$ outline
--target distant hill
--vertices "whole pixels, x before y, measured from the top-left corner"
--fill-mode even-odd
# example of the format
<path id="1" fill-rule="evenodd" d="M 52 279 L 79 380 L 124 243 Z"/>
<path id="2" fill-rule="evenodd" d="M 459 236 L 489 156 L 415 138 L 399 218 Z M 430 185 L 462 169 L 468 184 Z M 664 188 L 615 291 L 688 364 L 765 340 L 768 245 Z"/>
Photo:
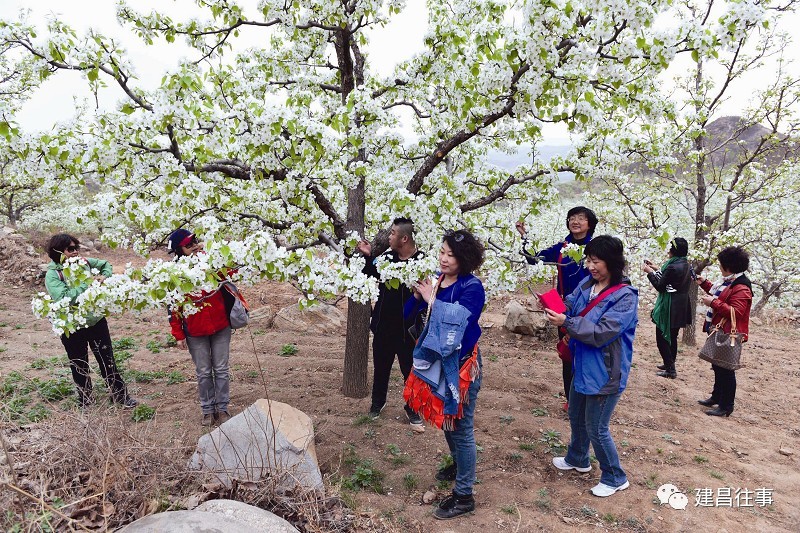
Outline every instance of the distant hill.
<path id="1" fill-rule="evenodd" d="M 705 144 L 712 165 L 717 168 L 725 168 L 741 160 L 743 156 L 757 150 L 762 138 L 770 134 L 771 130 L 759 124 L 744 125 L 742 117 L 737 116 L 727 116 L 714 120 L 706 126 L 707 135 Z M 786 136 L 782 136 L 784 141 L 781 146 L 772 151 L 764 158 L 764 162 L 774 164 L 780 164 L 784 159 L 798 156 L 797 144 L 789 140 Z"/>

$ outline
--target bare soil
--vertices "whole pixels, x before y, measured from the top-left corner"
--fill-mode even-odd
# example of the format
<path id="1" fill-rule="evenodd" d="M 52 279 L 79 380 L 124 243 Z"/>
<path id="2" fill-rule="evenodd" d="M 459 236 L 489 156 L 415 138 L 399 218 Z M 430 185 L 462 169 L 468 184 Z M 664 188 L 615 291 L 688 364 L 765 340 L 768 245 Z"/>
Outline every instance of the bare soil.
<path id="1" fill-rule="evenodd" d="M 738 371 L 736 410 L 730 418 L 709 417 L 695 401 L 708 397 L 714 379 L 709 365 L 696 357 L 696 347 L 680 346 L 676 381 L 655 376 L 660 359 L 655 345 L 654 328 L 644 310 L 636 337 L 634 364 L 628 385 L 612 419 L 612 430 L 631 488 L 603 500 L 587 492 L 600 478 L 597 466 L 589 474 L 561 473 L 551 465 L 555 444 L 568 442 L 570 431 L 563 404 L 560 363 L 550 342 L 515 335 L 501 329 L 504 298 L 493 300 L 483 320 L 486 326 L 481 342 L 484 378 L 475 419 L 479 456 L 475 514 L 444 523 L 433 520 L 431 504 L 422 504 L 423 493 L 433 490 L 441 499 L 451 488 L 434 481 L 437 466 L 448 450 L 442 433 L 428 426 L 423 435 L 411 432 L 402 409 L 402 379 L 396 366 L 390 385 L 389 402 L 379 421 L 358 424 L 369 406 L 369 398 L 353 399 L 341 395 L 344 336 L 282 332 L 270 326 L 269 313 L 234 335 L 232 354 L 231 414 L 236 414 L 263 396 L 290 404 L 309 414 L 315 423 L 317 453 L 331 493 L 342 493 L 338 480 L 353 473 L 344 459 L 353 453 L 385 474 L 382 495 L 367 489 L 346 496 L 357 516 L 353 530 L 446 532 L 607 530 L 636 531 L 797 531 L 800 524 L 800 416 L 800 364 L 797 359 L 800 331 L 792 325 L 754 325 L 744 351 L 748 367 Z M 189 379 L 169 386 L 165 379 L 128 385 L 135 398 L 157 409 L 154 420 L 133 423 L 129 412 L 102 408 L 94 416 L 118 418 L 114 423 L 147 428 L 145 434 L 168 453 L 190 457 L 197 439 L 202 434 L 193 365 L 187 353 L 176 348 L 148 349 L 148 341 L 163 342 L 169 333 L 165 311 L 109 318 L 114 340 L 129 336 L 136 341 L 128 369 L 179 371 Z M 0 379 L 14 369 L 45 380 L 49 370 L 30 368 L 34 360 L 63 354 L 63 348 L 47 322 L 32 317 L 29 300 L 38 287 L 4 283 L 0 289 Z M 728 488 L 752 491 L 769 489 L 774 503 L 768 505 L 717 507 L 696 507 L 695 489 Z M 266 283 L 244 290 L 254 307 L 269 305 L 274 311 L 297 301 L 298 293 L 288 284 Z M 690 503 L 684 511 L 657 504 L 656 488 L 670 482 L 687 494 Z M 127 261 L 142 261 L 128 251 L 105 251 L 101 254 L 121 269 Z M 37 423 L 20 429 L 4 419 L 1 426 L 5 434 L 36 431 Z M 296 344 L 296 355 L 279 355 L 284 344 Z M 11 493 L 0 491 L 3 508 L 11 509 Z M 73 415 L 55 410 L 51 420 Z"/>

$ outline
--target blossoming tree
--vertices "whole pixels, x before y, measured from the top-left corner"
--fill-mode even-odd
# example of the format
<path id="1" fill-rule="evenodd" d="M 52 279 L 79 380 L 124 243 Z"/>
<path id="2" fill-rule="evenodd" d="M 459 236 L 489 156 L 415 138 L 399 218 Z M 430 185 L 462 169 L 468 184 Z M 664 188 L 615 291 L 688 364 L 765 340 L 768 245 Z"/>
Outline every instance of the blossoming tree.
<path id="1" fill-rule="evenodd" d="M 692 58 L 662 93 L 673 109 L 656 117 L 638 117 L 634 124 L 614 136 L 616 140 L 607 161 L 618 158 L 621 171 L 619 177 L 600 176 L 606 187 L 595 190 L 595 199 L 604 206 L 611 200 L 622 203 L 623 209 L 608 209 L 605 214 L 609 225 L 627 236 L 634 249 L 646 254 L 667 246 L 670 236 L 683 236 L 689 240 L 693 265 L 698 274 L 714 262 L 717 252 L 726 245 L 746 245 L 754 256 L 754 284 L 766 287 L 757 306 L 760 311 L 773 294 L 788 290 L 796 269 L 782 260 L 794 240 L 788 237 L 798 226 L 784 203 L 800 195 L 800 182 L 797 178 L 800 88 L 800 77 L 784 57 L 792 39 L 779 30 L 780 15 L 793 7 L 793 1 L 772 6 L 744 2 L 734 5 L 745 21 L 739 26 L 720 25 L 718 6 L 713 2 L 688 0 L 676 12 L 681 18 L 696 21 L 695 30 L 687 43 Z M 738 117 L 724 117 L 724 104 L 738 85 L 752 90 L 752 97 Z M 683 340 L 694 344 L 694 327 L 687 327 Z M 694 309 L 697 297 L 689 297 Z M 691 296 L 697 295 L 693 284 Z"/>
<path id="2" fill-rule="evenodd" d="M 23 47 L 47 73 L 79 69 L 96 91 L 110 84 L 122 90 L 117 109 L 97 112 L 76 131 L 60 177 L 76 179 L 85 171 L 101 176 L 106 186 L 87 215 L 103 222 L 106 240 L 144 250 L 163 243 L 172 227 L 191 226 L 209 241 L 209 256 L 165 264 L 154 260 L 144 270 L 131 270 L 87 291 L 75 309 L 42 298 L 33 304 L 40 314 L 49 314 L 58 330 L 73 328 L 84 310 L 117 311 L 166 305 L 180 300 L 186 292 L 214 285 L 214 270 L 238 264 L 240 278 L 294 279 L 310 298 L 345 293 L 349 298 L 343 393 L 357 397 L 367 395 L 368 303 L 377 294 L 376 285 L 360 273 L 365 260 L 354 252 L 357 240 L 387 226 L 395 215 L 413 217 L 422 249 L 433 249 L 442 230 L 467 225 L 489 244 L 490 257 L 483 271 L 490 288 L 512 288 L 516 276 L 501 252 L 512 247 L 514 219 L 534 213 L 555 194 L 551 183 L 559 170 L 597 176 L 606 166 L 598 147 L 606 135 L 633 117 L 662 110 L 657 76 L 689 43 L 692 25 L 664 28 L 655 21 L 671 12 L 672 2 L 661 0 L 602 3 L 583 1 L 444 0 L 428 3 L 428 29 L 420 49 L 386 76 L 378 74 L 370 38 L 406 7 L 402 0 L 262 0 L 255 5 L 231 0 L 197 1 L 196 17 L 177 20 L 156 11 L 144 13 L 121 1 L 117 18 L 147 43 L 169 44 L 183 39 L 195 55 L 174 68 L 155 91 L 137 87 L 134 67 L 119 44 L 94 30 L 80 37 L 63 22 L 53 21 L 42 39 L 25 20 L 0 24 L 4 42 Z M 512 152 L 529 145 L 534 155 L 547 123 L 561 123 L 588 142 L 571 156 L 544 162 L 533 156 L 531 163 L 509 170 L 492 167 L 485 158 L 489 150 Z M 383 278 L 414 279 L 435 267 L 435 251 L 427 260 L 399 271 L 384 268 Z M 732 3 L 719 24 L 735 27 L 751 20 Z M 259 46 L 244 47 L 241 37 L 259 32 Z M 48 155 L 53 144 L 40 147 Z"/>

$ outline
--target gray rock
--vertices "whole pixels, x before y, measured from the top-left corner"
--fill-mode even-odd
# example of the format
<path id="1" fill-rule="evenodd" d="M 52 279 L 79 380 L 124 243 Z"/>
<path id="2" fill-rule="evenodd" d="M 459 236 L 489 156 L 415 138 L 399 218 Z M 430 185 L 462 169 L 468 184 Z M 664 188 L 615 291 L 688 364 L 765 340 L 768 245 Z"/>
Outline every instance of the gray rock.
<path id="1" fill-rule="evenodd" d="M 309 332 L 322 334 L 339 333 L 344 333 L 345 316 L 339 309 L 334 306 L 326 304 L 318 304 L 302 310 L 297 304 L 280 309 L 273 320 L 273 326 L 286 331 Z"/>
<path id="2" fill-rule="evenodd" d="M 120 532 L 129 533 L 265 533 L 295 533 L 299 531 L 285 520 L 265 510 L 233 500 L 212 500 L 201 505 L 194 510 L 165 512 L 151 515 L 140 519 L 124 527 Z"/>
<path id="3" fill-rule="evenodd" d="M 233 478 L 240 481 L 255 481 L 269 477 L 277 487 L 289 490 L 300 489 L 324 490 L 314 444 L 313 425 L 311 419 L 301 411 L 281 402 L 259 399 L 251 406 L 199 439 L 196 451 L 189 462 L 189 468 L 212 473 L 225 487 L 231 487 Z"/>
<path id="4" fill-rule="evenodd" d="M 511 300 L 505 307 L 506 315 L 504 326 L 508 331 L 524 335 L 536 335 L 548 328 L 549 323 L 544 317 L 543 313 L 530 311 L 519 302 L 515 300 Z"/>

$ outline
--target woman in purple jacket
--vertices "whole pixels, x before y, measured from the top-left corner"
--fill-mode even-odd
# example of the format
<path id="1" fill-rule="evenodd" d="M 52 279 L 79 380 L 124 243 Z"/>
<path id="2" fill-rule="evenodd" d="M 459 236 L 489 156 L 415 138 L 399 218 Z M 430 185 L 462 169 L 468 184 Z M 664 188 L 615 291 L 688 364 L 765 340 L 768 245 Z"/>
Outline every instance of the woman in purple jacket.
<path id="1" fill-rule="evenodd" d="M 590 274 L 582 262 L 577 263 L 569 257 L 562 254 L 562 249 L 569 244 L 586 245 L 591 239 L 598 222 L 598 218 L 592 210 L 583 206 L 575 206 L 568 211 L 566 219 L 566 225 L 570 233 L 563 241 L 543 250 L 530 254 L 526 249 L 528 244 L 526 227 L 522 221 L 517 222 L 515 226 L 523 239 L 523 246 L 522 253 L 529 264 L 535 264 L 540 261 L 555 264 L 557 268 L 557 290 L 560 296 L 564 299 L 571 294 L 581 281 Z M 562 361 L 562 376 L 565 398 L 568 402 L 564 404 L 565 411 L 568 407 L 570 385 L 573 378 L 572 363 L 568 361 Z M 559 327 L 559 338 L 564 337 Z"/>

